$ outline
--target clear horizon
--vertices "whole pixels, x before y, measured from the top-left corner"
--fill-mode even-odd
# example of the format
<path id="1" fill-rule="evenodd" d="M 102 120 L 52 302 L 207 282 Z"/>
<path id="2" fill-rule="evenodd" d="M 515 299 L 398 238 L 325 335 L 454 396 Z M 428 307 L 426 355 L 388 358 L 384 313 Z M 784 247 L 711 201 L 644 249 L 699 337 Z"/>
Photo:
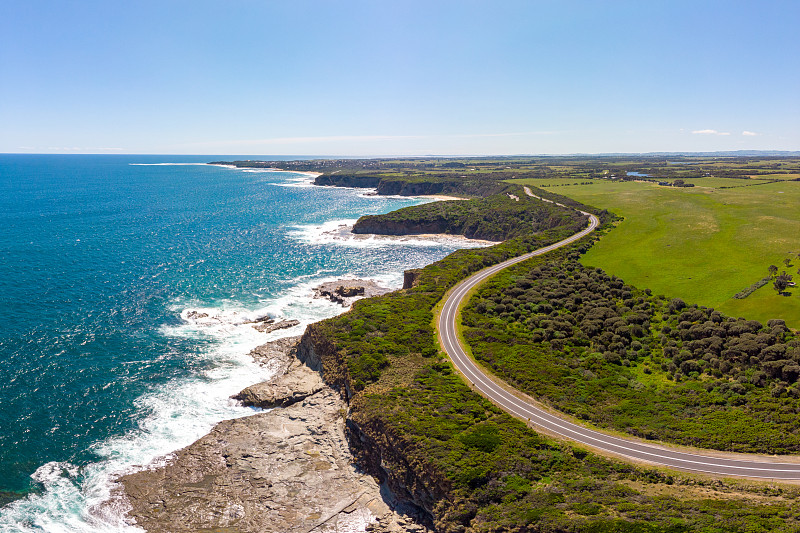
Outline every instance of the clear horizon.
<path id="1" fill-rule="evenodd" d="M 207 0 L 123 4 L 93 1 L 79 3 L 35 1 L 5 5 L 0 23 L 0 60 L 6 82 L 0 86 L 0 153 L 92 153 L 198 155 L 239 154 L 344 157 L 555 155 L 756 150 L 800 151 L 800 41 L 795 26 L 800 14 L 798 2 L 772 0 L 760 3 L 719 1 L 654 3 L 626 1 L 596 2 L 463 1 L 382 3 L 359 1 L 343 4 L 312 0 L 281 4 L 250 2 L 224 3 Z"/>
<path id="2" fill-rule="evenodd" d="M 658 157 L 663 155 L 688 156 L 697 156 L 701 157 L 705 154 L 732 154 L 733 158 L 738 151 L 711 150 L 694 152 L 686 151 L 618 152 L 599 152 L 595 153 L 581 152 L 570 153 L 512 154 L 425 154 L 413 155 L 391 154 L 385 155 L 377 154 L 354 155 L 344 154 L 319 155 L 299 154 L 242 154 L 230 153 L 226 154 L 212 153 L 205 154 L 197 153 L 175 153 L 95 152 L 0 152 L 0 155 L 83 155 L 104 156 L 108 155 L 131 156 L 208 157 L 243 157 L 276 158 L 278 162 L 293 157 L 301 159 L 388 159 L 411 158 L 415 159 L 436 158 L 511 158 L 518 157 L 522 158 L 535 157 L 553 158 L 564 157 L 614 157 L 625 156 Z M 773 150 L 769 149 L 753 150 L 739 150 L 748 153 L 777 153 L 777 158 L 782 156 L 793 157 L 800 156 L 800 150 Z"/>

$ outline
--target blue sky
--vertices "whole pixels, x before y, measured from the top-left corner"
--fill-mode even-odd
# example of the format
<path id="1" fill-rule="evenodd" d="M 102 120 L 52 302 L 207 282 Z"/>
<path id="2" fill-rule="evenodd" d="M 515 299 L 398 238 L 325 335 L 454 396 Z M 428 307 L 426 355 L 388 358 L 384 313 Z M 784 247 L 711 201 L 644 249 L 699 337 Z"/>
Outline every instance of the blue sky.
<path id="1" fill-rule="evenodd" d="M 275 1 L 235 0 L 47 1 L 2 2 L 0 16 L 0 152 L 338 155 L 515 154 L 774 149 L 800 151 L 800 1 L 787 1 L 481 1 Z"/>

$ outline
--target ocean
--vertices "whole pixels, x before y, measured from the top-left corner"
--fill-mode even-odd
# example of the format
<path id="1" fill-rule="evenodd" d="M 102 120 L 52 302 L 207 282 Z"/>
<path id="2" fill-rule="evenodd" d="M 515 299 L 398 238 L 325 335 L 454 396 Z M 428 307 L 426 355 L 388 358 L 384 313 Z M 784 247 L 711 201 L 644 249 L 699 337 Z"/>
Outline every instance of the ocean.
<path id="1" fill-rule="evenodd" d="M 312 297 L 313 287 L 325 281 L 354 277 L 369 278 L 396 289 L 402 285 L 402 270 L 423 266 L 471 243 L 455 239 L 354 237 L 345 228 L 359 217 L 422 203 L 430 199 L 374 196 L 363 190 L 312 186 L 310 175 L 212 166 L 203 163 L 244 156 L 16 155 L 0 155 L 0 307 L 4 312 L 0 335 L 0 532 L 83 532 L 139 531 L 123 522 L 124 506 L 114 496 L 116 476 L 165 461 L 168 454 L 195 441 L 220 421 L 255 413 L 228 398 L 246 386 L 267 379 L 270 373 L 247 356 L 250 349 L 275 338 L 301 334 L 306 324 L 344 312 L 342 306 Z M 247 321 L 264 316 L 300 320 L 300 326 L 267 334 L 257 332 Z M 209 316 L 193 320 L 192 309 Z"/>

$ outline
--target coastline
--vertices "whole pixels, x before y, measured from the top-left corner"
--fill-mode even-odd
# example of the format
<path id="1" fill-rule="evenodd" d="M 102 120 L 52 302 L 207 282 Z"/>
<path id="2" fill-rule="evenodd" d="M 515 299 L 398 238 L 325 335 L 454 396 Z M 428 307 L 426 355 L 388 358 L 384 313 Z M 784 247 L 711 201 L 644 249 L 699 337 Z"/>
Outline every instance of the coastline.
<path id="1" fill-rule="evenodd" d="M 91 532 L 123 527 L 121 508 L 103 505 L 117 488 L 113 480 L 121 474 L 155 466 L 209 433 L 218 421 L 253 415 L 253 410 L 228 399 L 244 387 L 269 378 L 248 355 L 249 349 L 282 335 L 298 335 L 304 326 L 346 311 L 334 302 L 312 298 L 312 286 L 327 281 L 356 277 L 367 278 L 397 290 L 402 286 L 404 269 L 424 266 L 459 246 L 453 243 L 434 243 L 428 247 L 383 241 L 358 243 L 361 252 L 339 242 L 309 248 L 307 243 L 286 229 L 295 221 L 288 212 L 287 223 L 266 227 L 285 240 L 284 250 L 311 250 L 301 266 L 289 268 L 283 275 L 281 265 L 253 276 L 265 282 L 242 283 L 250 291 L 243 297 L 224 298 L 170 297 L 164 312 L 156 317 L 158 340 L 185 350 L 170 356 L 187 360 L 187 374 L 165 379 L 165 386 L 154 387 L 144 395 L 120 395 L 120 402 L 135 401 L 133 417 L 144 422 L 132 431 L 97 441 L 100 458 L 84 467 L 65 462 L 45 462 L 34 474 L 42 494 L 14 498 L 0 513 L 0 524 L 26 524 L 27 517 L 36 517 L 36 522 L 48 524 L 47 530 L 54 530 L 64 523 L 70 523 L 72 530 Z M 231 168 L 209 168 L 197 175 L 219 188 L 240 187 L 264 196 L 301 200 L 311 195 L 322 200 L 316 205 L 300 206 L 305 216 L 309 210 L 319 210 L 323 220 L 332 215 L 346 216 L 381 209 L 389 210 L 420 202 L 381 197 L 370 200 L 350 191 L 311 190 L 316 172 L 290 171 L 285 175 L 240 176 L 228 181 L 216 178 Z M 119 164 L 124 174 L 170 176 L 196 183 L 192 167 L 170 163 L 124 163 Z M 198 254 L 185 268 L 210 278 L 206 261 L 215 254 Z M 253 264 L 261 265 L 259 255 L 264 253 L 260 228 L 258 236 L 245 238 L 255 251 Z M 288 326 L 293 318 L 303 322 L 293 329 L 272 333 L 267 318 L 273 316 L 275 325 Z M 238 279 L 239 272 L 233 268 L 225 279 Z M 260 203 L 256 218 L 272 204 Z M 341 260 L 325 257 L 335 254 L 346 258 Z M 197 282 L 198 293 L 207 286 Z M 241 224 L 249 231 L 249 219 Z M 244 260 L 239 267 L 247 274 Z M 285 189 L 271 185 L 300 188 Z M 239 228 L 233 220 L 229 227 Z"/>
<path id="2" fill-rule="evenodd" d="M 187 446 L 171 453 L 160 461 L 121 476 L 113 500 L 127 510 L 124 518 L 149 531 L 183 531 L 234 526 L 240 531 L 322 532 L 332 531 L 423 532 L 429 531 L 419 523 L 425 518 L 393 498 L 388 488 L 380 486 L 376 479 L 361 470 L 346 438 L 344 413 L 349 406 L 321 377 L 297 360 L 291 348 L 278 355 L 269 345 L 277 346 L 289 338 L 282 338 L 257 347 L 249 354 L 261 365 L 276 371 L 268 381 L 252 384 L 230 398 L 265 411 L 256 414 L 219 422 L 206 434 Z M 454 240 L 467 247 L 497 244 L 456 235 L 379 236 L 381 240 L 407 244 L 423 241 L 432 245 Z M 257 169 L 261 173 L 284 172 L 295 174 L 312 187 L 319 172 L 276 169 Z M 466 199 L 447 195 L 420 195 L 415 197 L 441 201 Z M 375 239 L 374 235 L 357 235 L 348 233 L 348 239 L 366 244 Z M 260 400 L 265 393 L 271 398 L 269 405 Z M 217 165 L 247 171 L 235 166 Z"/>
<path id="3" fill-rule="evenodd" d="M 356 219 L 346 219 L 344 220 L 333 220 L 317 225 L 304 225 L 295 227 L 295 233 L 306 242 L 313 243 L 335 243 L 354 247 L 371 245 L 377 243 L 421 246 L 425 247 L 443 244 L 455 244 L 462 248 L 471 248 L 491 246 L 499 242 L 479 239 L 473 239 L 457 234 L 447 234 L 435 233 L 396 235 L 361 234 L 352 232 Z"/>
<path id="4" fill-rule="evenodd" d="M 172 454 L 165 464 L 122 476 L 117 480 L 123 487 L 116 496 L 124 501 L 134 525 L 150 531 L 191 531 L 224 528 L 247 532 L 307 532 L 322 533 L 366 531 L 398 533 L 402 531 L 427 532 L 427 528 L 416 523 L 412 510 L 402 506 L 371 476 L 358 468 L 348 445 L 343 414 L 348 408 L 342 397 L 322 380 L 321 371 L 312 369 L 297 357 L 299 337 L 289 337 L 266 343 L 249 353 L 255 360 L 276 370 L 275 377 L 248 387 L 233 397 L 266 410 L 247 417 L 219 422 L 209 433 L 192 444 Z"/>
<path id="5" fill-rule="evenodd" d="M 116 480 L 121 486 L 116 495 L 128 510 L 126 517 L 149 531 L 191 531 L 201 529 L 234 527 L 242 531 L 302 531 L 309 532 L 338 531 L 429 531 L 419 523 L 425 518 L 397 502 L 387 487 L 381 487 L 375 478 L 356 467 L 357 460 L 350 450 L 342 414 L 349 408 L 340 394 L 322 381 L 321 369 L 312 370 L 296 358 L 296 346 L 279 353 L 273 348 L 288 339 L 284 338 L 259 346 L 249 354 L 262 365 L 277 371 L 268 381 L 252 384 L 231 397 L 246 405 L 266 410 L 253 415 L 219 422 L 208 433 L 186 447 L 172 453 L 162 462 L 122 476 Z M 387 240 L 405 242 L 411 239 L 434 243 L 444 238 L 478 246 L 491 246 L 497 242 L 472 239 L 459 235 L 426 234 L 406 236 L 386 236 Z M 323 173 L 274 169 L 257 169 L 256 172 L 287 172 L 305 177 L 311 183 Z M 448 195 L 416 195 L 407 197 L 445 201 L 466 199 Z M 354 235 L 347 236 L 357 241 L 372 241 L 375 235 Z M 218 165 L 248 171 L 236 166 Z"/>

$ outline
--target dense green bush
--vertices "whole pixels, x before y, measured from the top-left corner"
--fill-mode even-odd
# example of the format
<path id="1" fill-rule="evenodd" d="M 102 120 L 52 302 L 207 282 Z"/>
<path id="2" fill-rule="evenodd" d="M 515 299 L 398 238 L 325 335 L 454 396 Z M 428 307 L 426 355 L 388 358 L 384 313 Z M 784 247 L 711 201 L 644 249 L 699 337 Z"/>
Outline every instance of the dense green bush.
<path id="1" fill-rule="evenodd" d="M 800 343 L 781 320 L 772 320 L 765 326 L 755 321 L 727 317 L 713 309 L 687 304 L 681 300 L 656 297 L 598 269 L 585 267 L 576 261 L 577 253 L 562 252 L 525 263 L 494 278 L 481 289 L 463 314 L 466 337 L 476 358 L 519 388 L 573 416 L 642 437 L 725 450 L 771 453 L 800 452 L 800 387 Z"/>
<path id="2" fill-rule="evenodd" d="M 581 220 L 584 216 L 573 210 L 568 210 L 525 194 L 521 187 L 513 187 L 506 193 L 470 200 L 437 202 L 404 208 L 387 214 L 362 216 L 353 227 L 353 233 L 402 234 L 400 235 L 434 233 L 463 235 L 470 238 L 498 241 L 546 230 Z"/>

